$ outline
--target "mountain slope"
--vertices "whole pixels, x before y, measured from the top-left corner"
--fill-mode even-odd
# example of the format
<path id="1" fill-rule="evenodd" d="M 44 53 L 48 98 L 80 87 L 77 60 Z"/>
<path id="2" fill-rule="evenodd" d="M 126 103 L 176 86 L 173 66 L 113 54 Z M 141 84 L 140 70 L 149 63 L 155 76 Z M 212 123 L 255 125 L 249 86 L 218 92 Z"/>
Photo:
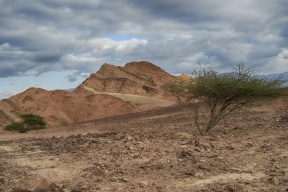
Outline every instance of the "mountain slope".
<path id="1" fill-rule="evenodd" d="M 30 88 L 23 92 L 0 102 L 0 128 L 18 119 L 19 114 L 28 113 L 38 114 L 44 117 L 48 124 L 53 126 L 57 125 L 73 123 L 101 118 L 104 117 L 123 114 L 168 106 L 175 103 L 173 96 L 168 93 L 163 87 L 168 82 L 177 79 L 160 68 L 153 64 L 148 62 L 133 62 L 127 64 L 123 67 L 105 64 L 97 72 L 93 74 L 74 90 L 70 92 L 62 90 L 49 91 L 38 88 Z"/>
<path id="2" fill-rule="evenodd" d="M 143 110 L 147 109 L 151 109 L 159 107 L 166 107 L 175 104 L 175 102 L 168 100 L 167 100 L 156 98 L 146 96 L 142 96 L 130 94 L 115 93 L 101 92 L 96 91 L 93 89 L 89 87 L 85 86 L 83 86 L 86 90 L 90 91 L 96 94 L 103 94 L 112 96 L 120 99 L 127 102 L 133 103 L 139 105 L 139 109 L 143 109 Z"/>
<path id="3" fill-rule="evenodd" d="M 140 62 L 132 62 L 127 64 L 123 67 L 104 64 L 97 72 L 92 74 L 88 79 L 83 82 L 81 86 L 85 86 L 93 89 L 100 92 L 118 93 L 131 94 L 145 96 L 154 97 L 162 99 L 174 100 L 174 97 L 165 90 L 164 86 L 167 82 L 174 81 L 177 77 L 171 75 L 163 70 L 159 67 L 151 63 L 144 61 Z"/>
<path id="4" fill-rule="evenodd" d="M 90 92 L 83 90 L 80 92 L 74 93 L 70 93 L 62 90 L 52 91 L 47 91 L 42 89 L 36 88 L 30 88 L 22 93 L 1 102 L 0 105 L 12 114 L 30 113 L 37 114 L 43 116 L 49 125 L 56 125 L 84 121 L 114 115 L 128 113 L 134 111 L 135 107 L 131 104 L 119 99 L 112 96 L 101 94 L 91 94 Z"/>

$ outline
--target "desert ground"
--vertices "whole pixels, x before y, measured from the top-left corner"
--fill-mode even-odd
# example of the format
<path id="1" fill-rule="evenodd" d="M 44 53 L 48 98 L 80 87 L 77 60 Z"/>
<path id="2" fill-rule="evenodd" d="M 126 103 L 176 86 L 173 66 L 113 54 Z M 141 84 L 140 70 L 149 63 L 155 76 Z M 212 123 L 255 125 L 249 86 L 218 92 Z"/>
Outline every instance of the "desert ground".
<path id="1" fill-rule="evenodd" d="M 44 130 L 33 131 L 23 134 L 0 131 L 0 191 L 6 192 L 13 191 L 41 191 L 42 186 L 49 186 L 51 191 L 62 191 L 69 192 L 92 191 L 155 192 L 256 192 L 288 192 L 288 98 L 284 97 L 277 100 L 255 105 L 235 112 L 223 120 L 208 134 L 201 137 L 193 125 L 191 105 L 175 105 L 148 111 L 104 118 L 86 122 L 63 126 L 49 127 Z"/>

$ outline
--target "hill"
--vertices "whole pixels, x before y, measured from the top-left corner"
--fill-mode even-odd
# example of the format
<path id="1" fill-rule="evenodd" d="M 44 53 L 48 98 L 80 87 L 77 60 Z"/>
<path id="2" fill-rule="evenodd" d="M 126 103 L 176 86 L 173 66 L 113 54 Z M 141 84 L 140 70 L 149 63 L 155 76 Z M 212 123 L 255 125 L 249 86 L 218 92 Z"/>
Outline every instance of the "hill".
<path id="1" fill-rule="evenodd" d="M 6 119 L 11 119 L 18 120 L 14 118 L 23 113 L 30 113 L 37 114 L 43 116 L 49 125 L 58 125 L 77 122 L 89 120 L 124 113 L 133 112 L 135 107 L 131 104 L 119 99 L 112 96 L 101 94 L 92 94 L 85 90 L 79 91 L 76 93 L 70 93 L 66 91 L 61 90 L 51 91 L 47 91 L 43 89 L 37 88 L 31 88 L 19 94 L 1 102 L 1 109 L 5 109 L 11 113 L 6 115 Z"/>
<path id="2" fill-rule="evenodd" d="M 0 102 L 0 128 L 14 121 L 18 121 L 19 114 L 28 113 L 36 114 L 44 117 L 48 124 L 52 126 L 58 125 L 62 125 L 91 120 L 110 116 L 142 111 L 155 108 L 168 106 L 174 104 L 174 99 L 163 87 L 167 82 L 175 80 L 175 76 L 171 75 L 152 63 L 141 61 L 143 62 L 132 62 L 127 64 L 123 67 L 105 64 L 95 73 L 94 73 L 72 92 L 61 90 L 49 91 L 39 88 L 30 88 L 23 92 Z"/>
<path id="3" fill-rule="evenodd" d="M 78 87 L 88 87 L 98 92 L 102 92 L 117 93 L 138 95 L 145 96 L 153 97 L 163 99 L 173 100 L 174 98 L 171 94 L 167 93 L 163 87 L 166 83 L 174 80 L 178 78 L 166 72 L 159 67 L 149 62 L 144 61 L 140 62 L 135 62 L 127 63 L 124 67 L 107 64 L 102 65 L 99 71 L 93 74 Z"/>

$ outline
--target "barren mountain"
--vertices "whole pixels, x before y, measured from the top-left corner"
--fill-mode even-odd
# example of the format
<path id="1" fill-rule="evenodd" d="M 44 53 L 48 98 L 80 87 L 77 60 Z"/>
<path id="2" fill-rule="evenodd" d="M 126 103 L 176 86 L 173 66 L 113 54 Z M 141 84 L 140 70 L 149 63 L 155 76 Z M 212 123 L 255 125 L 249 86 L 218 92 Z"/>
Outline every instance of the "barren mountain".
<path id="1" fill-rule="evenodd" d="M 109 95 L 99 94 L 94 94 L 89 92 L 85 90 L 79 91 L 76 93 L 71 93 L 61 90 L 51 91 L 47 91 L 43 89 L 35 88 L 31 88 L 19 94 L 1 102 L 1 108 L 6 109 L 6 111 L 10 111 L 10 114 L 14 114 L 14 116 L 9 115 L 6 119 L 13 118 L 17 117 L 17 114 L 25 113 L 29 113 L 38 114 L 44 117 L 49 125 L 55 125 L 71 123 L 99 118 L 113 115 L 126 113 L 134 111 L 135 107 L 131 104 L 122 100 Z"/>
<path id="2" fill-rule="evenodd" d="M 135 112 L 155 108 L 168 106 L 174 104 L 173 97 L 166 92 L 163 87 L 164 84 L 177 78 L 167 73 L 160 68 L 149 62 L 133 62 L 127 64 L 123 67 L 121 67 L 105 64 L 95 73 L 94 73 L 72 92 L 61 90 L 49 91 L 38 88 L 31 88 L 21 93 L 4 100 L 0 102 L 0 127 L 3 127 L 13 121 L 17 121 L 19 114 L 28 113 L 38 114 L 45 118 L 48 124 L 53 126 L 73 123 L 96 119 L 104 117 Z"/>
<path id="3" fill-rule="evenodd" d="M 174 100 L 171 94 L 167 93 L 163 87 L 166 83 L 174 80 L 178 78 L 166 72 L 159 67 L 151 63 L 144 61 L 140 62 L 132 62 L 125 65 L 124 67 L 105 64 L 97 72 L 92 74 L 86 81 L 84 81 L 80 87 L 88 87 L 93 89 L 98 92 L 103 92 L 118 93 L 139 95 L 153 97 L 163 99 Z"/>

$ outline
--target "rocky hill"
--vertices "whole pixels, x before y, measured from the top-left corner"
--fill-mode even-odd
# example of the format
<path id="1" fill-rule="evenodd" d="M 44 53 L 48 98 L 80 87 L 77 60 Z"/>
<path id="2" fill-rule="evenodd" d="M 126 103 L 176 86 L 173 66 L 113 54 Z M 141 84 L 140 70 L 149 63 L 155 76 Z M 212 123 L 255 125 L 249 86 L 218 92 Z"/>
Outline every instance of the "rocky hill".
<path id="1" fill-rule="evenodd" d="M 163 70 L 159 67 L 153 64 L 148 62 L 143 61 L 141 62 L 132 62 L 125 65 L 124 67 L 105 64 L 97 72 L 92 74 L 86 81 L 84 81 L 80 87 L 88 87 L 100 93 L 103 92 L 118 93 L 139 95 L 153 97 L 163 99 L 174 100 L 171 94 L 167 93 L 163 87 L 166 83 L 174 80 L 178 77 L 173 76 Z"/>
<path id="2" fill-rule="evenodd" d="M 93 94 L 88 91 L 84 90 L 80 91 L 78 89 L 77 93 L 70 93 L 66 91 L 61 90 L 51 91 L 47 91 L 43 89 L 37 88 L 31 88 L 19 94 L 1 102 L 1 106 L 2 112 L 6 109 L 5 111 L 9 111 L 11 114 L 2 115 L 6 118 L 6 123 L 13 119 L 17 120 L 18 114 L 25 113 L 30 113 L 37 114 L 43 116 L 49 125 L 58 125 L 83 121 L 114 115 L 132 112 L 137 109 L 133 105 L 118 98 L 111 96 L 103 94 Z"/>
<path id="3" fill-rule="evenodd" d="M 38 88 L 30 88 L 23 92 L 0 102 L 0 128 L 14 121 L 18 121 L 19 114 L 28 113 L 38 114 L 44 117 L 48 124 L 53 126 L 73 123 L 96 119 L 109 116 L 123 114 L 166 106 L 174 104 L 174 99 L 163 87 L 167 82 L 175 80 L 177 77 L 169 74 L 160 68 L 153 64 L 148 62 L 133 62 L 127 64 L 123 67 L 116 66 L 108 64 L 104 64 L 97 73 L 94 73 L 72 92 L 61 90 L 49 91 Z"/>

